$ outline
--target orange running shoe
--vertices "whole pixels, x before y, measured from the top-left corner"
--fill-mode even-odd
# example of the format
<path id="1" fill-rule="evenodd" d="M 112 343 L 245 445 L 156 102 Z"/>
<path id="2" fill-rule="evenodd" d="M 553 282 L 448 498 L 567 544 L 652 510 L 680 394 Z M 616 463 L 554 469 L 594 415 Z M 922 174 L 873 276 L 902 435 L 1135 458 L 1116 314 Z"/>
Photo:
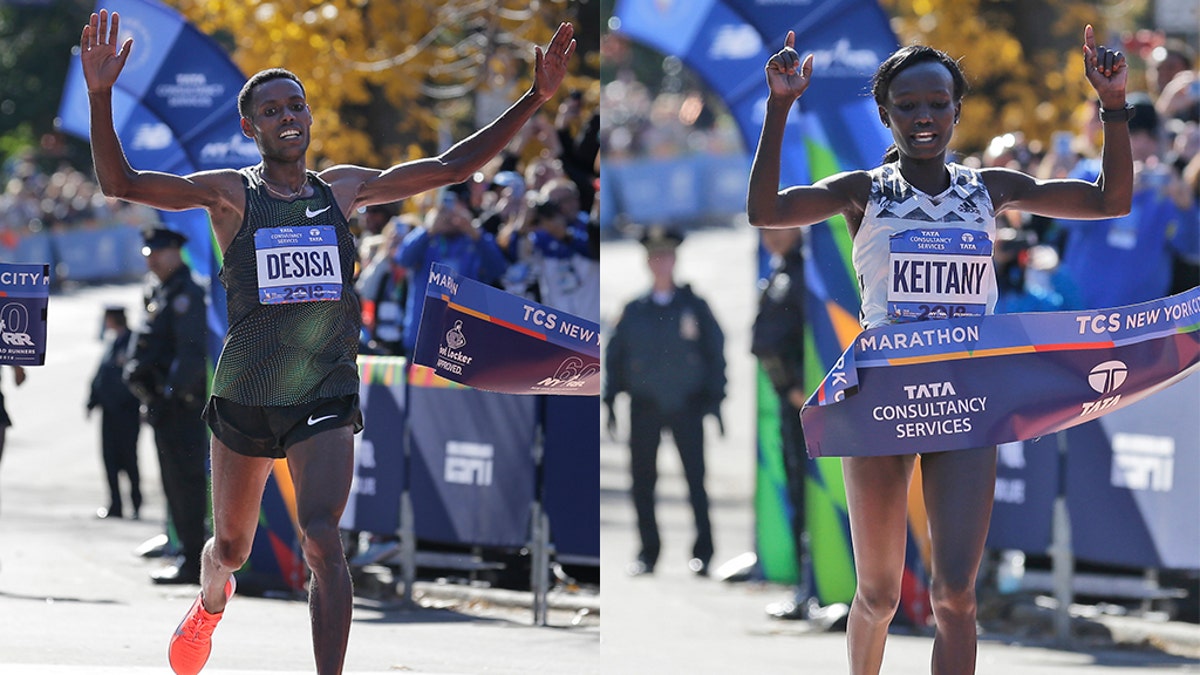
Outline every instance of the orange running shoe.
<path id="1" fill-rule="evenodd" d="M 168 656 L 169 664 L 176 675 L 198 675 L 207 661 L 211 651 L 211 635 L 224 613 L 210 613 L 204 609 L 201 596 L 198 596 L 185 617 L 176 629 L 169 643 Z M 231 576 L 224 587 L 227 602 L 234 594 L 236 586 L 235 579 Z"/>

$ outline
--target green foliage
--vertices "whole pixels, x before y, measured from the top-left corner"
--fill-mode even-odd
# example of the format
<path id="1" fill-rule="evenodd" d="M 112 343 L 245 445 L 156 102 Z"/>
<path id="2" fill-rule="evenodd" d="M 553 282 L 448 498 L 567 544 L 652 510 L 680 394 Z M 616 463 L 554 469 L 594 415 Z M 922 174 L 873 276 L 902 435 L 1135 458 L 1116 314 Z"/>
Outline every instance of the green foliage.
<path id="1" fill-rule="evenodd" d="M 1098 36 L 1106 35 L 1105 17 L 1095 1 L 1067 0 L 1052 3 L 1016 0 L 880 0 L 891 17 L 901 44 L 922 43 L 941 49 L 960 61 L 972 88 L 963 103 L 962 119 L 955 133 L 955 146 L 964 153 L 982 150 L 994 135 L 1021 130 L 1027 138 L 1047 142 L 1054 131 L 1072 128 L 1072 112 L 1095 95 L 1084 76 L 1081 49 L 1084 24 L 1092 23 Z"/>
<path id="2" fill-rule="evenodd" d="M 484 98 L 511 104 L 529 87 L 534 45 L 546 45 L 561 20 L 576 22 L 578 47 L 573 71 L 559 92 L 593 88 L 591 73 L 598 69 L 598 38 L 581 36 L 579 13 L 585 2 L 563 0 L 482 2 L 478 0 L 400 0 L 388 3 L 359 0 L 330 0 L 320 4 L 304 0 L 171 0 L 201 31 L 233 40 L 233 59 L 247 75 L 269 67 L 282 66 L 296 73 L 305 83 L 316 130 L 310 152 L 315 167 L 329 160 L 378 166 L 438 151 L 443 139 L 459 140 L 504 109 L 489 110 L 485 120 L 475 120 L 476 103 Z M 558 102 L 554 99 L 545 109 L 553 112 Z"/>
<path id="3" fill-rule="evenodd" d="M 12 153 L 37 144 L 44 135 L 54 132 L 54 123 L 69 62 L 72 47 L 78 45 L 80 32 L 91 10 L 91 4 L 76 0 L 52 0 L 44 4 L 14 4 L 0 3 L 0 162 L 6 160 Z"/>

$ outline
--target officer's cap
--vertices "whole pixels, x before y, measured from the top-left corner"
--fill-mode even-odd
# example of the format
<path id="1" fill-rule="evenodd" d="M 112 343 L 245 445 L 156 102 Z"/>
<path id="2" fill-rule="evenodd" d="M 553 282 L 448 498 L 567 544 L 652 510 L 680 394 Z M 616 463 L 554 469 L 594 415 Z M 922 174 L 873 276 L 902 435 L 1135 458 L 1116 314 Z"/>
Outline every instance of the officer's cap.
<path id="1" fill-rule="evenodd" d="M 151 251 L 169 247 L 181 248 L 187 240 L 186 236 L 178 232 L 164 227 L 159 226 L 152 228 L 143 230 L 143 247 L 142 251 L 143 255 L 148 255 Z"/>
<path id="2" fill-rule="evenodd" d="M 646 229 L 640 238 L 640 242 L 645 246 L 648 252 L 673 251 L 684 239 L 683 233 L 673 228 L 657 227 L 651 227 Z"/>

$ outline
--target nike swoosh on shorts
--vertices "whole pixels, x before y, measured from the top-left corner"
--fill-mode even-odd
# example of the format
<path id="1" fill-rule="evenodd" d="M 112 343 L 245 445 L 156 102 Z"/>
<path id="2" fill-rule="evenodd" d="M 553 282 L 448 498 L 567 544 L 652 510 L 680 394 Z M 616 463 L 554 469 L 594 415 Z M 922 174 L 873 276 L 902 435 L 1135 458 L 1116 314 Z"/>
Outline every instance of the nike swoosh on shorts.
<path id="1" fill-rule="evenodd" d="M 328 415 L 317 418 L 314 419 L 311 415 L 308 417 L 307 422 L 308 426 L 313 426 L 323 421 L 337 417 L 336 413 L 331 415 Z"/>

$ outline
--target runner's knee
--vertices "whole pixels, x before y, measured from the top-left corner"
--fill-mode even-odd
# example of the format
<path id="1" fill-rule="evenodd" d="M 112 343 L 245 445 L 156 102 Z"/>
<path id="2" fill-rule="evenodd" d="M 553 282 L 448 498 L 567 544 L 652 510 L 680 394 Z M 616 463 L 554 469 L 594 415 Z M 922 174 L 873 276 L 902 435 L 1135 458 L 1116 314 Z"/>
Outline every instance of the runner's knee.
<path id="1" fill-rule="evenodd" d="M 940 579 L 934 578 L 930 590 L 932 608 L 936 616 L 943 618 L 958 616 L 974 616 L 976 609 L 976 598 L 973 580 L 961 579 Z"/>
<path id="2" fill-rule="evenodd" d="M 856 589 L 855 604 L 872 623 L 887 623 L 891 621 L 899 606 L 901 595 L 899 586 L 880 588 L 861 585 Z"/>
<path id="3" fill-rule="evenodd" d="M 322 568 L 332 563 L 345 560 L 337 523 L 330 519 L 318 518 L 302 524 L 303 541 L 302 546 L 306 560 L 309 566 L 315 570 Z"/>
<path id="4" fill-rule="evenodd" d="M 241 568 L 249 558 L 253 541 L 253 537 L 229 537 L 215 536 L 212 540 L 212 555 L 216 562 L 223 568 L 236 570 Z"/>

